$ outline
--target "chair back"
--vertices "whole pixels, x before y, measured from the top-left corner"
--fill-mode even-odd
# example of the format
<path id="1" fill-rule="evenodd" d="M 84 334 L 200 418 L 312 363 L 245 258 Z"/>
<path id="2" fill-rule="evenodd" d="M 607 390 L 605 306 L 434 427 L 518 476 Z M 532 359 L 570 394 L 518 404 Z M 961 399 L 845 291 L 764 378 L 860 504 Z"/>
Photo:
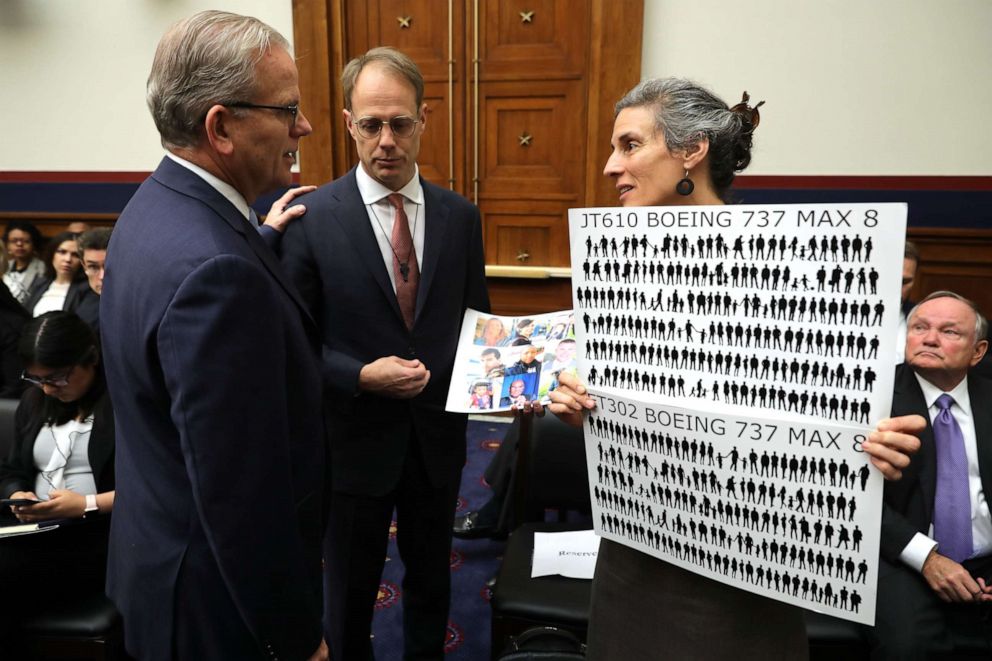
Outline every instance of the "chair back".
<path id="1" fill-rule="evenodd" d="M 10 452 L 14 442 L 15 422 L 15 414 L 20 401 L 16 399 L 0 398 L 0 459 L 6 459 Z"/>
<path id="2" fill-rule="evenodd" d="M 565 511 L 574 511 L 586 514 L 591 514 L 588 470 L 585 454 L 583 430 L 569 426 L 553 415 L 549 414 L 542 417 L 522 418 L 518 444 L 517 463 L 513 499 L 515 510 L 511 529 L 526 521 L 543 521 L 545 510 L 556 509 L 560 515 Z"/>

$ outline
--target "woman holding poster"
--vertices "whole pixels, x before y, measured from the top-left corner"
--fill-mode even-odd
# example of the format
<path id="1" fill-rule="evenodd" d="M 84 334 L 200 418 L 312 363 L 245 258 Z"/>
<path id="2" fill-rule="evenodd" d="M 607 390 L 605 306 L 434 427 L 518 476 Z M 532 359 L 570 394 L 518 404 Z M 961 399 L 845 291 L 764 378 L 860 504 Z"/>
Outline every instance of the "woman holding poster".
<path id="1" fill-rule="evenodd" d="M 713 581 L 603 538 L 596 568 L 589 628 L 588 655 L 589 659 L 634 661 L 661 658 L 740 659 L 803 659 L 809 655 L 804 621 L 801 609 Z M 614 179 L 621 206 L 722 205 L 736 173 L 747 167 L 751 159 L 752 134 L 759 121 L 758 106 L 749 106 L 746 92 L 741 103 L 731 107 L 705 89 L 689 81 L 669 78 L 643 81 L 617 103 L 612 143 L 614 149 L 603 172 Z M 863 445 L 866 451 L 881 458 L 876 463 L 888 477 L 895 477 L 908 462 L 905 453 L 914 451 L 919 442 L 904 433 L 884 432 Z M 559 389 L 550 393 L 552 411 L 571 424 L 582 425 L 581 411 L 595 406 L 577 377 L 562 372 Z M 908 422 L 899 429 L 911 429 Z"/>

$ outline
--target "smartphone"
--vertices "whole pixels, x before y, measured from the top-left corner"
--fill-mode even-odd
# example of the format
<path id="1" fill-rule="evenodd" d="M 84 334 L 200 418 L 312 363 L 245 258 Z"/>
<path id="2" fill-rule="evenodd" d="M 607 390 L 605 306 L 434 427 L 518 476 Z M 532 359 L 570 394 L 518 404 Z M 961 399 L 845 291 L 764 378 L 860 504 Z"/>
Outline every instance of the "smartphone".
<path id="1" fill-rule="evenodd" d="M 17 498 L 15 499 L 0 499 L 0 506 L 28 506 L 40 503 L 43 501 L 24 498 Z"/>

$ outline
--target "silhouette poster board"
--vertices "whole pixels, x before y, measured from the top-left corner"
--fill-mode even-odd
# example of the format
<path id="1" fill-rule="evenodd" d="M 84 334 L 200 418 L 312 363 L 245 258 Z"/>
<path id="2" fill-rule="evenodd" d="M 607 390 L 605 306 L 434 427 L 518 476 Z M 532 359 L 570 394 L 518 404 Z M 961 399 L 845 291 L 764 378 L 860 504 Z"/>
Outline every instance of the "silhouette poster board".
<path id="1" fill-rule="evenodd" d="M 602 403 L 586 422 L 586 442 L 598 533 L 729 584 L 858 622 L 873 624 L 882 483 L 856 441 L 890 411 L 906 219 L 905 204 L 866 204 L 574 209 L 569 212 L 575 333 L 579 346 L 578 372 Z M 721 420 L 725 432 L 681 428 L 644 419 L 640 428 L 630 416 L 630 408 L 652 412 L 655 420 Z M 609 463 L 623 450 L 626 491 L 609 490 L 619 466 Z M 666 468 L 675 485 L 654 480 Z M 620 428 L 633 435 L 633 446 L 625 445 Z M 615 432 L 594 435 L 590 424 Z M 698 460 L 705 443 L 706 463 Z M 842 469 L 848 488 L 840 487 Z M 840 501 L 849 515 L 842 520 Z"/>

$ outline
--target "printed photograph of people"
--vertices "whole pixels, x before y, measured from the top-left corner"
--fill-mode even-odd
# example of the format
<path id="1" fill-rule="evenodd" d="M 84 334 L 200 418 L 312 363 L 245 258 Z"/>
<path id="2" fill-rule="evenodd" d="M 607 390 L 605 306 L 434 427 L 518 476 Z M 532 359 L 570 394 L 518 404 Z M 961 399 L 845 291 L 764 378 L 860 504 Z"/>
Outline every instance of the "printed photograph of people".
<path id="1" fill-rule="evenodd" d="M 492 408 L 493 402 L 492 382 L 488 380 L 477 380 L 472 386 L 470 391 L 469 408 L 475 410 L 487 410 Z"/>
<path id="2" fill-rule="evenodd" d="M 541 382 L 538 395 L 543 398 L 558 386 L 558 377 L 562 372 L 577 373 L 576 356 L 576 343 L 574 339 L 567 338 L 561 340 L 556 343 L 552 342 L 547 345 L 548 352 L 543 356 Z"/>
<path id="3" fill-rule="evenodd" d="M 475 345 L 494 347 L 504 345 L 509 336 L 509 331 L 502 319 L 495 317 L 490 317 L 480 316 L 477 322 L 476 332 L 473 341 Z"/>
<path id="4" fill-rule="evenodd" d="M 529 401 L 536 399 L 538 379 L 538 373 L 522 374 L 504 379 L 502 396 L 500 400 L 500 407 L 508 407 L 521 408 Z"/>
<path id="5" fill-rule="evenodd" d="M 505 370 L 505 375 L 509 376 L 521 374 L 537 374 L 541 372 L 542 366 L 540 357 L 543 353 L 543 347 L 539 347 L 534 345 L 525 345 L 518 349 L 508 349 L 507 354 L 508 362 L 516 358 Z"/>
<path id="6" fill-rule="evenodd" d="M 481 375 L 488 379 L 501 378 L 504 374 L 505 370 L 505 366 L 502 360 L 501 350 L 493 347 L 490 347 L 482 350 L 479 360 L 479 371 Z"/>
<path id="7" fill-rule="evenodd" d="M 531 318 L 525 317 L 516 320 L 514 326 L 514 334 L 504 342 L 506 346 L 518 346 L 530 344 L 535 330 L 536 324 L 535 320 Z"/>

